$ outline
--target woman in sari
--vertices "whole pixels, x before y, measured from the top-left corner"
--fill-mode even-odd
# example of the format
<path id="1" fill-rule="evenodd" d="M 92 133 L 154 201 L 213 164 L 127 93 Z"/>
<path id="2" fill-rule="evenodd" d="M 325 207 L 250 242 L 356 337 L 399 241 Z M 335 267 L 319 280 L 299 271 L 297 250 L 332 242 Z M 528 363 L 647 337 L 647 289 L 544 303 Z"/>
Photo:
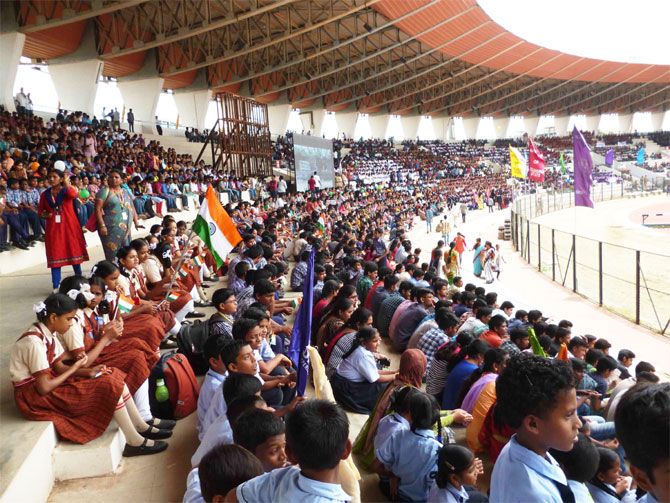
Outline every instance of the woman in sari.
<path id="1" fill-rule="evenodd" d="M 455 250 L 456 244 L 453 240 L 449 245 L 449 250 L 444 253 L 444 263 L 443 268 L 444 274 L 449 284 L 449 285 L 453 285 L 454 278 L 460 274 L 460 268 L 459 253 Z"/>
<path id="2" fill-rule="evenodd" d="M 136 228 L 144 228 L 139 224 L 133 203 L 131 194 L 122 187 L 122 181 L 121 172 L 117 170 L 112 170 L 107 179 L 108 186 L 101 188 L 96 197 L 96 211 L 98 226 L 98 231 L 104 251 L 106 260 L 113 261 L 119 248 L 130 245 L 131 229 L 131 219 L 135 224 Z"/>
<path id="3" fill-rule="evenodd" d="M 484 246 L 479 241 L 474 250 L 473 255 L 473 273 L 477 278 L 481 277 L 483 271 L 484 261 L 483 263 L 484 251 Z"/>
<path id="4" fill-rule="evenodd" d="M 355 310 L 354 303 L 348 298 L 336 298 L 333 307 L 329 315 L 324 318 L 316 335 L 316 345 L 322 355 L 324 355 L 331 341 L 349 319 Z"/>
<path id="5" fill-rule="evenodd" d="M 487 241 L 485 244 L 485 247 L 482 253 L 483 259 L 482 257 L 485 280 L 488 285 L 494 281 L 495 263 L 496 252 L 493 247 L 491 242 Z"/>

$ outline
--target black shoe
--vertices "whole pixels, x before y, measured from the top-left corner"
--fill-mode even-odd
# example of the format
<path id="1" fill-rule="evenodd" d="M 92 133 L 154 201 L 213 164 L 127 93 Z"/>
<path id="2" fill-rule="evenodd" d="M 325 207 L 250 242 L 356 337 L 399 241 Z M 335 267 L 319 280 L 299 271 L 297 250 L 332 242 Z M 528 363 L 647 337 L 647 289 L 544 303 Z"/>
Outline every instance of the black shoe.
<path id="1" fill-rule="evenodd" d="M 44 234 L 39 236 L 34 239 L 37 241 L 44 242 L 45 240 Z"/>
<path id="2" fill-rule="evenodd" d="M 146 438 L 142 445 L 138 446 L 132 446 L 127 443 L 122 454 L 123 457 L 131 457 L 138 456 L 155 454 L 163 451 L 167 449 L 168 445 L 166 442 L 159 441 L 155 441 L 153 446 L 147 446 L 147 440 Z"/>
<path id="3" fill-rule="evenodd" d="M 196 311 L 194 311 L 185 315 L 185 318 L 189 319 L 196 318 L 203 318 L 207 316 L 203 313 L 200 313 Z"/>
<path id="4" fill-rule="evenodd" d="M 24 250 L 28 250 L 29 248 L 28 244 L 22 241 L 14 241 L 13 244 L 14 247 Z"/>
<path id="5" fill-rule="evenodd" d="M 211 285 L 203 283 L 202 282 L 201 286 L 203 289 L 207 289 L 211 288 Z"/>
<path id="6" fill-rule="evenodd" d="M 155 424 L 156 420 L 157 419 L 153 418 L 148 421 L 146 421 L 150 426 L 158 428 L 164 430 L 173 430 L 175 427 L 177 423 L 175 420 L 164 419 L 160 419 L 160 425 Z"/>
<path id="7" fill-rule="evenodd" d="M 171 437 L 173 433 L 171 429 L 165 429 L 157 428 L 157 431 L 153 432 L 151 431 L 153 427 L 151 425 L 148 430 L 144 432 L 140 432 L 140 435 L 147 439 L 157 440 L 166 439 Z"/>
<path id="8" fill-rule="evenodd" d="M 168 339 L 164 339 L 160 344 L 159 349 L 163 350 L 170 349 L 174 349 L 178 348 L 178 344 L 177 343 L 173 341 Z"/>
<path id="9" fill-rule="evenodd" d="M 212 303 L 209 301 L 197 301 L 199 302 L 194 302 L 194 306 L 197 307 L 212 307 Z"/>

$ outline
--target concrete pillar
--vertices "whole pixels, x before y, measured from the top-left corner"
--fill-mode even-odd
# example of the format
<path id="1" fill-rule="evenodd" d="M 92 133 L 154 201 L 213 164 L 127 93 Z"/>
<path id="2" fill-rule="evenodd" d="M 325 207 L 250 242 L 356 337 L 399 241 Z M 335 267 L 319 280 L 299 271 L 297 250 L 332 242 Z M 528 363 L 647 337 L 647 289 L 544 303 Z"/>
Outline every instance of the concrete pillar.
<path id="1" fill-rule="evenodd" d="M 268 118 L 271 136 L 284 135 L 286 130 L 290 113 L 292 109 L 291 104 L 283 104 L 279 105 L 268 105 Z"/>
<path id="2" fill-rule="evenodd" d="M 432 120 L 433 126 L 437 140 L 441 140 L 443 141 L 447 140 L 447 129 L 450 122 L 450 117 L 433 117 Z"/>
<path id="3" fill-rule="evenodd" d="M 633 114 L 619 114 L 619 132 L 624 133 L 631 133 L 632 121 Z"/>
<path id="4" fill-rule="evenodd" d="M 465 139 L 474 139 L 476 136 L 477 128 L 480 118 L 478 117 L 468 117 L 463 119 L 463 123 L 465 134 Z"/>
<path id="5" fill-rule="evenodd" d="M 322 137 L 322 128 L 326 112 L 324 109 L 312 110 L 312 115 L 313 127 L 310 128 L 312 136 L 317 136 Z"/>
<path id="6" fill-rule="evenodd" d="M 570 117 L 568 116 L 558 116 L 560 117 L 555 117 L 554 122 L 556 134 L 559 136 L 564 136 L 567 134 L 571 134 L 571 132 L 568 132 L 567 129 Z"/>
<path id="7" fill-rule="evenodd" d="M 179 116 L 179 125 L 186 127 L 195 127 L 201 132 L 205 129 L 211 129 L 214 124 L 206 124 L 205 119 L 211 96 L 211 91 L 205 89 L 196 91 L 184 92 L 175 92 L 173 96 L 175 101 Z"/>
<path id="8" fill-rule="evenodd" d="M 0 103 L 9 111 L 15 111 L 15 107 L 13 98 L 14 94 L 14 86 L 18 67 L 24 46 L 25 38 L 25 34 L 17 32 L 18 26 L 16 19 L 13 2 L 0 2 L 0 50 L 2 65 L 2 71 L 0 71 Z"/>
<path id="9" fill-rule="evenodd" d="M 537 129 L 539 124 L 540 116 L 523 116 L 523 124 L 524 130 L 529 136 L 533 137 L 537 135 Z"/>
<path id="10" fill-rule="evenodd" d="M 354 131 L 356 123 L 358 116 L 358 112 L 337 112 L 335 116 L 337 124 L 338 135 L 339 137 L 343 133 L 349 138 L 353 138 Z"/>
<path id="11" fill-rule="evenodd" d="M 130 76 L 119 79 L 117 84 L 124 101 L 125 114 L 132 108 L 135 119 L 135 128 L 137 132 L 156 133 L 155 119 L 158 100 L 163 87 L 164 79 L 158 76 L 155 50 L 149 50 L 144 65 L 140 71 Z M 122 123 L 126 117 L 121 117 Z"/>
<path id="12" fill-rule="evenodd" d="M 418 129 L 421 118 L 421 116 L 401 116 L 401 121 L 403 128 L 405 138 L 409 140 L 416 140 L 417 136 Z"/>
<path id="13" fill-rule="evenodd" d="M 49 71 L 60 103 L 60 107 L 69 111 L 81 111 L 94 116 L 94 106 L 97 90 L 97 82 L 102 69 L 103 62 L 98 59 L 98 55 L 96 50 L 94 28 L 93 23 L 88 23 L 84 32 L 80 46 L 72 53 L 62 57 L 49 60 Z"/>
<path id="14" fill-rule="evenodd" d="M 651 112 L 652 131 L 660 131 L 662 128 L 663 120 L 665 112 L 660 111 L 662 112 Z"/>
<path id="15" fill-rule="evenodd" d="M 510 119 L 506 117 L 497 118 L 497 117 L 493 119 L 493 123 L 495 136 L 493 139 L 501 138 L 505 138 Z"/>
<path id="16" fill-rule="evenodd" d="M 586 129 L 587 131 L 596 132 L 598 128 L 600 117 L 599 115 L 587 115 L 585 119 L 586 123 Z"/>
<path id="17" fill-rule="evenodd" d="M 371 132 L 371 137 L 378 139 L 384 138 L 388 122 L 390 115 L 369 115 L 369 121 Z"/>

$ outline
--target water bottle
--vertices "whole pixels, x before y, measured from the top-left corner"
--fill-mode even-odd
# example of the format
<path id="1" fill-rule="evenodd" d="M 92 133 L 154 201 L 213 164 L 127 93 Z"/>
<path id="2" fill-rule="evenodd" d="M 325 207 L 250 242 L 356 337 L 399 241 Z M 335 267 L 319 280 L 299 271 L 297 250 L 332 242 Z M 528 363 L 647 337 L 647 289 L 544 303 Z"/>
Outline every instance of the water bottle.
<path id="1" fill-rule="evenodd" d="M 156 399 L 159 403 L 167 401 L 169 398 L 169 393 L 168 389 L 165 384 L 164 379 L 157 379 L 156 383 L 156 387 L 155 394 Z"/>

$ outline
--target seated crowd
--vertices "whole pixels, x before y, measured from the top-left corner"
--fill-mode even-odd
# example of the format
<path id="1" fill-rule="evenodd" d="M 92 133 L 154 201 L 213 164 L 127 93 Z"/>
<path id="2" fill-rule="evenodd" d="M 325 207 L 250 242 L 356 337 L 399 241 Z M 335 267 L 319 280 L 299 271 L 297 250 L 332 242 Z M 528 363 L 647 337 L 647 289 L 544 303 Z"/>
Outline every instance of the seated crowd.
<path id="1" fill-rule="evenodd" d="M 17 407 L 27 419 L 53 421 L 59 437 L 81 444 L 94 439 L 114 420 L 126 437 L 125 457 L 164 451 L 175 422 L 153 417 L 149 403 L 149 375 L 164 348 L 169 346 L 199 305 L 212 305 L 216 311 L 205 323 L 209 334 L 202 348 L 208 368 L 201 386 L 197 406 L 197 449 L 192 458 L 184 501 L 350 501 L 340 463 L 354 453 L 357 466 L 378 473 L 380 490 L 392 501 L 565 501 L 668 500 L 670 385 L 660 384 L 652 363 L 638 362 L 629 348 L 612 355 L 607 338 L 573 333 L 571 320 L 553 321 L 534 309 L 520 309 L 488 289 L 465 282 L 459 274 L 464 251 L 445 229 L 443 243 L 425 264 L 409 238 L 417 217 L 444 213 L 453 194 L 479 200 L 495 191 L 506 195 L 505 175 L 493 175 L 475 159 L 455 176 L 441 176 L 454 153 L 434 154 L 448 160 L 438 165 L 413 154 L 398 154 L 404 166 L 421 174 L 420 183 L 394 177 L 384 184 L 271 195 L 244 202 L 235 194 L 225 208 L 243 237 L 232 258 L 221 268 L 202 241 L 186 239 L 187 224 L 168 215 L 143 238 L 125 240 L 85 277 L 80 270 L 58 282 L 58 291 L 34 306 L 36 321 L 11 348 L 10 369 Z M 227 175 L 171 158 L 159 145 L 143 146 L 119 130 L 93 129 L 92 137 L 106 139 L 100 153 L 75 165 L 79 131 L 90 128 L 76 121 L 46 127 L 38 120 L 4 115 L 15 160 L 45 149 L 34 172 L 48 171 L 50 183 L 91 171 L 107 176 L 105 190 L 167 171 L 182 184 L 190 178 L 205 184 L 231 180 Z M 293 328 L 290 321 L 296 305 L 285 293 L 307 291 L 313 291 L 311 317 L 312 372 L 328 380 L 336 402 L 296 397 L 296 370 L 287 355 Z M 349 420 L 344 410 L 369 416 L 354 443 L 349 440 Z M 380 350 L 382 340 L 400 356 L 397 369 Z M 490 490 L 476 489 L 477 479 L 492 468 Z M 493 270 L 481 261 L 475 275 L 489 277 Z M 454 429 L 465 426 L 465 440 L 456 443 Z M 305 286 L 312 257 L 314 282 Z M 492 244 L 474 246 L 486 256 Z M 357 173 L 355 161 L 342 172 Z M 461 148 L 483 149 L 482 145 L 467 143 Z M 210 301 L 203 291 L 216 285 Z M 53 166 L 63 160 L 66 174 Z"/>

